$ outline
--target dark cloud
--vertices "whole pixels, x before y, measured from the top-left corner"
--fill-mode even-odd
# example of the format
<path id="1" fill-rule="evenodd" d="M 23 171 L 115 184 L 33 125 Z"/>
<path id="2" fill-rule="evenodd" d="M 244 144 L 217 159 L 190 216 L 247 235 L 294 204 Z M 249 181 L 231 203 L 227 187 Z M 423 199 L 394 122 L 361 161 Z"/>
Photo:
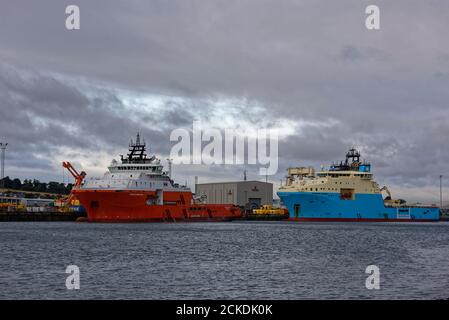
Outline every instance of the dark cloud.
<path id="1" fill-rule="evenodd" d="M 24 167 L 40 169 L 54 169 L 51 165 L 54 156 L 60 153 L 62 148 L 79 150 L 87 155 L 92 152 L 102 150 L 108 152 L 115 152 L 118 147 L 126 147 L 128 141 L 139 131 L 150 140 L 154 152 L 167 152 L 169 146 L 161 142 L 168 138 L 168 133 L 161 130 L 157 126 L 152 129 L 140 122 L 127 118 L 131 114 L 126 109 L 121 100 L 111 91 L 99 90 L 95 97 L 89 97 L 77 88 L 65 83 L 50 75 L 37 72 L 31 70 L 25 71 L 4 64 L 0 66 L 0 97 L 2 105 L 0 112 L 0 121 L 2 140 L 9 141 L 8 156 L 9 165 L 17 168 Z"/>
<path id="2" fill-rule="evenodd" d="M 340 56 L 343 61 L 355 61 L 359 60 L 363 58 L 363 56 L 359 49 L 357 47 L 353 46 L 346 46 L 342 48 Z"/>
<path id="3" fill-rule="evenodd" d="M 217 122 L 217 108 L 228 108 L 238 125 L 242 119 L 247 123 L 273 122 L 277 119 L 308 124 L 280 143 L 281 168 L 276 180 L 282 177 L 287 166 L 305 164 L 319 165 L 342 157 L 348 147 L 355 145 L 362 149 L 366 158 L 372 160 L 379 179 L 398 185 L 435 186 L 435 176 L 449 172 L 448 122 L 449 46 L 446 40 L 449 17 L 449 2 L 441 0 L 423 1 L 377 1 L 381 11 L 381 31 L 368 31 L 364 26 L 365 8 L 371 1 L 274 1 L 269 0 L 215 1 L 178 0 L 128 1 L 19 1 L 4 1 L 0 15 L 0 92 L 1 138 L 11 141 L 10 161 L 19 164 L 22 152 L 27 154 L 27 167 L 45 166 L 41 155 L 50 155 L 62 147 L 94 152 L 100 149 L 115 155 L 139 129 L 146 136 L 155 152 L 165 154 L 169 152 L 168 135 L 174 127 L 190 127 L 192 120 L 199 117 Z M 81 31 L 66 31 L 64 24 L 67 4 L 79 4 L 81 11 Z M 140 94 L 167 96 L 156 108 L 137 99 Z M 248 102 L 239 106 L 216 103 L 227 99 Z"/>

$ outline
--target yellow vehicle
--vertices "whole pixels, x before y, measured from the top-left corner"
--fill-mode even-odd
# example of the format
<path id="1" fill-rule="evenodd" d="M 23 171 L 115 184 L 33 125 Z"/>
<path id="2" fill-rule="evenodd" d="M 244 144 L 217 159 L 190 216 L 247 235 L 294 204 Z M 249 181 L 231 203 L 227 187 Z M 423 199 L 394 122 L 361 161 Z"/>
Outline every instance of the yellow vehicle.
<path id="1" fill-rule="evenodd" d="M 61 212 L 69 212 L 73 211 L 71 207 L 74 206 L 80 206 L 80 201 L 72 197 L 63 197 L 65 198 L 60 198 L 55 200 L 54 205 L 60 213 Z"/>
<path id="2" fill-rule="evenodd" d="M 25 211 L 26 209 L 25 205 L 22 204 L 18 202 L 0 202 L 0 212 L 1 210 L 6 211 Z"/>
<path id="3" fill-rule="evenodd" d="M 252 213 L 254 214 L 252 215 L 279 215 L 281 216 L 286 214 L 287 212 L 287 210 L 282 208 L 274 208 L 270 205 L 263 205 L 258 209 L 253 209 Z"/>

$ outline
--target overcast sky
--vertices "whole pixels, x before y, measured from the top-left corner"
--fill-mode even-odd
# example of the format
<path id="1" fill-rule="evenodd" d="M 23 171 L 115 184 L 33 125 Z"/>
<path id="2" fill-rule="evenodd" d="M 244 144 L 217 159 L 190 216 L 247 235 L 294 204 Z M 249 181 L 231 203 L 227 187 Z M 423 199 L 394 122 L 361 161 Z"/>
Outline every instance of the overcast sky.
<path id="1" fill-rule="evenodd" d="M 220 128 L 265 126 L 279 128 L 284 132 L 279 144 L 280 164 L 278 174 L 268 179 L 278 184 L 288 166 L 318 166 L 342 159 L 349 146 L 361 148 L 364 158 L 371 161 L 377 181 L 390 186 L 393 196 L 436 204 L 439 198 L 439 174 L 449 176 L 449 2 L 445 0 L 414 1 L 410 0 L 272 1 L 261 0 L 191 1 L 187 0 L 69 1 L 19 1 L 0 0 L 0 141 L 8 142 L 6 174 L 13 177 L 61 181 L 62 175 L 61 160 L 69 160 L 92 176 L 101 175 L 112 158 L 126 152 L 128 142 L 139 130 L 151 148 L 151 152 L 166 160 L 173 143 L 169 141 L 170 132 L 177 128 L 191 128 L 193 119 L 202 119 L 207 126 Z M 174 166 L 174 179 L 192 184 L 196 174 L 202 182 L 242 179 L 244 167 L 238 166 Z M 69 31 L 65 28 L 65 7 L 71 4 L 79 5 L 81 13 L 81 30 Z M 380 6 L 381 30 L 375 31 L 365 29 L 365 7 L 371 4 Z M 257 166 L 247 166 L 250 179 L 261 180 Z"/>

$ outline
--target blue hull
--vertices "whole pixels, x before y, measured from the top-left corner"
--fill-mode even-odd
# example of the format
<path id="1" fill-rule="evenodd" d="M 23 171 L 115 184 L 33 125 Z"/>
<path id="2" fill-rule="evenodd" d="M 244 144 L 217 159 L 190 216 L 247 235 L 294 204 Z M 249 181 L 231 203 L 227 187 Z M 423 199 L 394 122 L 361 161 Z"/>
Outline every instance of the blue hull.
<path id="1" fill-rule="evenodd" d="M 397 208 L 384 206 L 384 202 L 381 194 L 356 194 L 354 200 L 342 200 L 339 193 L 299 192 L 277 192 L 278 195 L 288 210 L 291 219 L 306 220 L 331 220 L 335 221 L 342 220 L 356 220 L 391 221 L 435 221 L 439 220 L 439 208 L 435 207 L 403 207 Z"/>

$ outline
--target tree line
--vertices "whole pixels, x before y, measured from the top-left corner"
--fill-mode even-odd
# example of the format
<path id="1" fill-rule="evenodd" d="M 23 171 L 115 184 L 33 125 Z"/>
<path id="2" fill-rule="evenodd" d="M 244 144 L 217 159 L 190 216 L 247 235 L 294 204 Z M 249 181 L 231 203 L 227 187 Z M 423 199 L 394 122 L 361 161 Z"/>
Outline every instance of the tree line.
<path id="1" fill-rule="evenodd" d="M 47 182 L 41 182 L 36 179 L 26 179 L 22 182 L 19 178 L 12 179 L 8 176 L 0 180 L 0 187 L 3 188 L 17 190 L 35 192 L 40 192 L 56 194 L 69 194 L 73 186 L 72 182 L 66 185 L 66 184 L 53 181 Z"/>

